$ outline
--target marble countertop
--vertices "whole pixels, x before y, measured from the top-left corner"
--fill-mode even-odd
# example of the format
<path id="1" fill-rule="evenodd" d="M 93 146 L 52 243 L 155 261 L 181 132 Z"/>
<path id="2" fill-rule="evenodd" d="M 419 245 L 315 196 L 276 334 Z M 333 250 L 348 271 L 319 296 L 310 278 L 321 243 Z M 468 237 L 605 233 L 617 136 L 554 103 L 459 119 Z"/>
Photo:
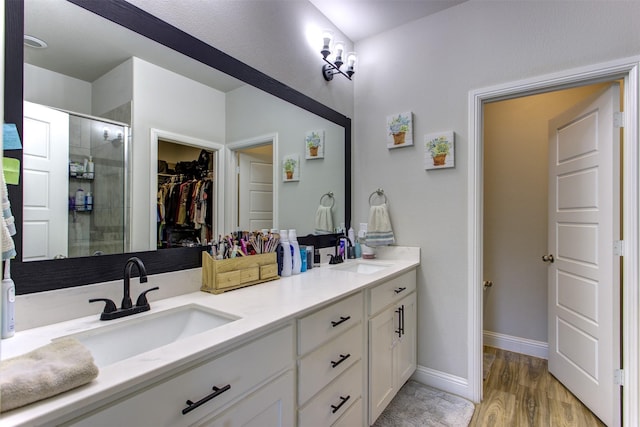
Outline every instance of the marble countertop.
<path id="1" fill-rule="evenodd" d="M 126 318 L 103 322 L 96 315 L 88 316 L 18 332 L 10 339 L 2 340 L 0 356 L 2 360 L 22 354 L 49 343 L 56 338 L 126 321 L 134 317 L 146 316 L 185 305 L 194 304 L 239 318 L 229 323 L 101 368 L 99 375 L 93 382 L 76 389 L 30 405 L 0 414 L 0 426 L 21 426 L 46 424 L 84 408 L 97 406 L 124 393 L 131 388 L 152 382 L 180 367 L 213 355 L 234 344 L 246 341 L 264 332 L 308 313 L 320 307 L 401 274 L 418 266 L 420 261 L 420 248 L 390 247 L 379 252 L 377 260 L 349 260 L 345 262 L 362 262 L 384 265 L 385 269 L 369 274 L 355 273 L 339 269 L 346 264 L 334 266 L 324 265 L 301 274 L 216 295 L 203 292 L 192 292 L 160 300 L 153 300 L 153 294 L 149 295 L 151 311 Z M 154 278 L 150 275 L 147 285 L 154 286 Z"/>

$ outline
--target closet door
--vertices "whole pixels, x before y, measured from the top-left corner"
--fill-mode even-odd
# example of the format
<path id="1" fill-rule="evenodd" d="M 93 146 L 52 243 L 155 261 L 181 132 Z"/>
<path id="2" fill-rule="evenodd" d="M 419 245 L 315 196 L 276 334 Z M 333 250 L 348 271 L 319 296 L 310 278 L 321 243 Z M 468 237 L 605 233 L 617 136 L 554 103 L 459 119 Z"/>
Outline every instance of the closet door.
<path id="1" fill-rule="evenodd" d="M 238 153 L 238 228 L 244 230 L 271 229 L 273 222 L 273 170 L 271 145 L 240 151 Z"/>

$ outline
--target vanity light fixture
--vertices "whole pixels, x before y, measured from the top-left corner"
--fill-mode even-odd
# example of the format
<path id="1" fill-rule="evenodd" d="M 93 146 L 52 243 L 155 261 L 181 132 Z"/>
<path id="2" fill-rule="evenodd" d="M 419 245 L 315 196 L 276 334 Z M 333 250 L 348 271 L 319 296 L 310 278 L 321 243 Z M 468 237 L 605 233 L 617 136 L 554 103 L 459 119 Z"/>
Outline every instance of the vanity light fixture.
<path id="1" fill-rule="evenodd" d="M 326 30 L 322 34 L 323 42 L 323 46 L 321 52 L 323 59 L 326 63 L 322 68 L 322 73 L 325 80 L 330 82 L 333 78 L 333 75 L 340 74 L 351 80 L 351 78 L 355 72 L 354 68 L 356 60 L 356 55 L 353 51 L 347 54 L 347 66 L 346 73 L 339 69 L 345 64 L 343 59 L 344 53 L 344 42 L 339 41 L 334 43 L 334 51 L 335 53 L 333 63 L 328 58 L 331 53 L 331 44 L 333 37 L 332 31 Z"/>

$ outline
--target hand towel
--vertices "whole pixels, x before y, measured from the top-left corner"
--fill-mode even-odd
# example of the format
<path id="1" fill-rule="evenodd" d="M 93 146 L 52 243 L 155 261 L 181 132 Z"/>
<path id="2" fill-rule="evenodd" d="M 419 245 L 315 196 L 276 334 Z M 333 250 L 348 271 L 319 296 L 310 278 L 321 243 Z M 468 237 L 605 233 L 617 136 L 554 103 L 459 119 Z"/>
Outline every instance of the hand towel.
<path id="1" fill-rule="evenodd" d="M 383 202 L 383 204 L 370 207 L 367 231 L 365 238 L 366 245 L 372 247 L 390 245 L 395 242 L 388 211 L 387 204 Z"/>
<path id="2" fill-rule="evenodd" d="M 331 206 L 326 206 L 320 205 L 317 210 L 315 220 L 315 234 L 328 234 L 334 232 L 332 215 Z"/>
<path id="3" fill-rule="evenodd" d="M 62 393 L 90 382 L 98 376 L 98 369 L 89 350 L 74 338 L 63 338 L 25 354 L 0 362 L 0 413 L 19 407 Z"/>
<path id="4" fill-rule="evenodd" d="M 1 187 L 2 223 L 0 229 L 0 238 L 1 244 L 2 260 L 8 260 L 16 256 L 15 245 L 12 236 L 16 234 L 15 221 L 11 210 L 6 183 L 3 172 L 0 176 L 2 181 L 0 185 Z"/>

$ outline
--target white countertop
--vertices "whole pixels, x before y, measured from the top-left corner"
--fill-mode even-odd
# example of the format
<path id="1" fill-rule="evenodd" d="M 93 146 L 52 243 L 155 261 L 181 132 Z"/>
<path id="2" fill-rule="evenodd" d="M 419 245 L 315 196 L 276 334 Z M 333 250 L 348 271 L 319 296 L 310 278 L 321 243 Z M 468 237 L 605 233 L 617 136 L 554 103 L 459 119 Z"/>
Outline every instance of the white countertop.
<path id="1" fill-rule="evenodd" d="M 91 383 L 59 395 L 0 415 L 0 426 L 22 426 L 46 424 L 86 407 L 100 406 L 105 399 L 114 398 L 132 387 L 153 382 L 179 367 L 209 356 L 233 344 L 245 341 L 267 330 L 310 312 L 320 307 L 415 268 L 420 262 L 419 248 L 389 247 L 378 252 L 378 259 L 357 261 L 388 266 L 383 270 L 370 274 L 353 273 L 332 268 L 344 265 L 331 266 L 325 264 L 301 274 L 216 295 L 203 292 L 194 292 L 160 300 L 153 300 L 153 294 L 148 294 L 152 311 L 106 322 L 100 321 L 99 316 L 93 315 L 18 332 L 10 339 L 2 340 L 0 358 L 5 359 L 22 354 L 49 343 L 52 339 L 138 317 L 189 304 L 195 304 L 236 317 L 240 319 L 102 368 L 98 377 Z M 148 286 L 154 286 L 153 276 L 149 276 Z"/>

